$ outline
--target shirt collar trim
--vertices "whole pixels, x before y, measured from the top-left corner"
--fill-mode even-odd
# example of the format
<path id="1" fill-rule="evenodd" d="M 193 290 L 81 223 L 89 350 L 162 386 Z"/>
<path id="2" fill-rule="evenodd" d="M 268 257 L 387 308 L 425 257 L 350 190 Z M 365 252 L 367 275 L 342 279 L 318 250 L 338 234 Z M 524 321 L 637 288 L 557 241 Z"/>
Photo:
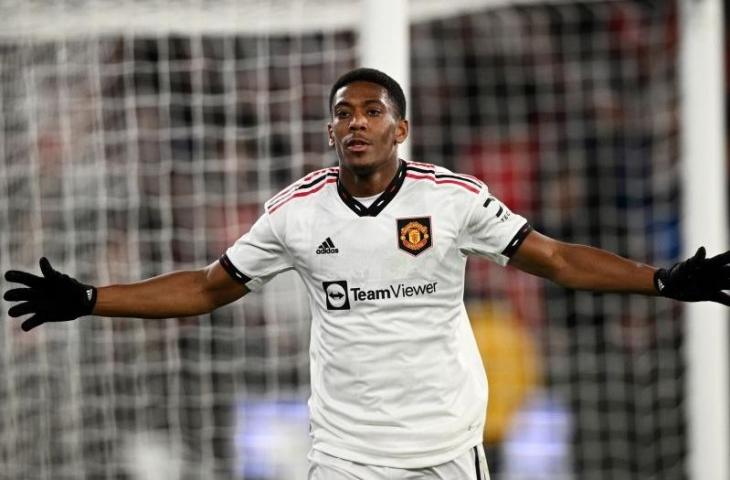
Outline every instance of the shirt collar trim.
<path id="1" fill-rule="evenodd" d="M 337 186 L 337 190 L 340 198 L 349 208 L 359 216 L 376 216 L 393 200 L 403 184 L 406 177 L 406 162 L 403 160 L 399 160 L 399 167 L 394 177 L 386 188 L 374 202 L 367 208 L 358 201 L 347 191 L 338 177 Z"/>

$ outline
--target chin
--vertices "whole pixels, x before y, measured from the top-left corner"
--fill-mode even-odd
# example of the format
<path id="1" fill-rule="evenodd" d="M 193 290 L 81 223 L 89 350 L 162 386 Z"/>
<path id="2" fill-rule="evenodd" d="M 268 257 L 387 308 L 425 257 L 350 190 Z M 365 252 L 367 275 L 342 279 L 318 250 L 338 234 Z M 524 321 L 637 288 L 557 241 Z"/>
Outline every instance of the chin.
<path id="1" fill-rule="evenodd" d="M 376 170 L 376 166 L 373 164 L 350 164 L 351 169 L 357 176 L 362 177 L 369 176 L 373 174 Z"/>
<path id="2" fill-rule="evenodd" d="M 357 176 L 368 176 L 372 174 L 377 170 L 378 162 L 373 161 L 366 156 L 346 156 L 343 160 L 343 165 L 350 170 Z"/>

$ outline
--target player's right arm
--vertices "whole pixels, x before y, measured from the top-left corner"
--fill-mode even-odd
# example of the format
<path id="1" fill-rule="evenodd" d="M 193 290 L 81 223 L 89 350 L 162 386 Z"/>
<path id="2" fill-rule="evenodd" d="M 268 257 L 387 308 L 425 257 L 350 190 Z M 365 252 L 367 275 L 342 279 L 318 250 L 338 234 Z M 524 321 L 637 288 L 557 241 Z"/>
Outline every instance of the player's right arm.
<path id="1" fill-rule="evenodd" d="M 19 303 L 10 308 L 9 315 L 13 317 L 32 315 L 21 324 L 26 331 L 47 322 L 72 320 L 90 314 L 115 317 L 162 318 L 189 316 L 206 313 L 241 297 L 247 293 L 246 287 L 231 277 L 218 261 L 202 269 L 169 273 L 135 283 L 111 285 L 98 288 L 82 284 L 76 280 L 53 269 L 47 259 L 43 258 L 40 262 L 42 277 L 27 272 L 11 270 L 5 273 L 6 280 L 24 285 L 7 291 L 4 295 L 5 300 Z"/>
<path id="2" fill-rule="evenodd" d="M 96 303 L 92 313 L 95 315 L 113 317 L 161 318 L 192 316 L 207 313 L 240 298 L 248 292 L 245 286 L 233 279 L 217 261 L 201 269 L 168 273 L 135 283 L 105 286 L 98 289 Z"/>
<path id="3" fill-rule="evenodd" d="M 218 261 L 198 270 L 179 271 L 132 283 L 106 286 L 98 288 L 84 284 L 53 269 L 47 259 L 40 259 L 41 276 L 14 270 L 5 273 L 6 280 L 24 285 L 5 292 L 3 299 L 17 303 L 7 311 L 11 317 L 30 315 L 20 326 L 26 331 L 47 322 L 72 320 L 87 315 L 118 317 L 159 318 L 182 317 L 206 313 L 241 297 L 251 290 L 255 290 L 280 273 L 294 268 L 293 260 L 277 234 L 267 211 L 259 217 L 250 230 L 235 242 Z M 277 198 L 284 198 L 294 191 L 290 188 Z M 285 225 L 286 217 L 279 216 L 279 222 Z"/>

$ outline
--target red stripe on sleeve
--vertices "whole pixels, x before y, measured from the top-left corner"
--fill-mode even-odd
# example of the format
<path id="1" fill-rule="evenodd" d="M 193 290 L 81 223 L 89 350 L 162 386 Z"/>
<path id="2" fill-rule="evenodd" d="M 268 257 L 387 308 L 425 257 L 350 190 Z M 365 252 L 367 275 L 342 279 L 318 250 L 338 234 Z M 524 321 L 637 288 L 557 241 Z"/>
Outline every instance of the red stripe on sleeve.
<path id="1" fill-rule="evenodd" d="M 271 214 L 290 201 L 296 198 L 301 198 L 317 192 L 322 189 L 325 185 L 337 182 L 337 178 L 327 178 L 327 179 L 310 190 L 302 191 L 293 194 L 286 199 L 274 206 L 269 210 L 269 214 Z"/>
<path id="2" fill-rule="evenodd" d="M 468 190 L 473 193 L 478 194 L 479 190 L 472 185 L 455 179 L 436 179 L 435 177 L 427 175 L 421 175 L 414 173 L 409 172 L 406 175 L 407 178 L 412 178 L 418 180 L 428 180 L 433 182 L 436 184 L 452 184 L 460 186 Z"/>

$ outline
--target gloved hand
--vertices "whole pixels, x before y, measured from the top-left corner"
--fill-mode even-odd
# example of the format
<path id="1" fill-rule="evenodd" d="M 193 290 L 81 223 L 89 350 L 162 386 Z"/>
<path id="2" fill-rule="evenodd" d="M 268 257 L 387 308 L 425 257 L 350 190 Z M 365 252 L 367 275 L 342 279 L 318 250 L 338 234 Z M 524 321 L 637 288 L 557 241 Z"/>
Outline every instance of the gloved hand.
<path id="1" fill-rule="evenodd" d="M 657 270 L 654 276 L 654 284 L 657 291 L 661 296 L 689 302 L 710 301 L 730 306 L 730 295 L 722 291 L 730 289 L 730 250 L 711 258 L 707 259 L 704 247 L 700 247 L 694 256 L 682 262 L 677 263 L 670 268 Z"/>
<path id="2" fill-rule="evenodd" d="M 22 302 L 11 307 L 8 312 L 11 317 L 17 317 L 28 314 L 34 314 L 22 323 L 21 327 L 24 331 L 28 331 L 44 323 L 74 320 L 78 317 L 91 314 L 95 306 L 97 295 L 97 289 L 92 286 L 82 284 L 73 278 L 54 270 L 44 256 L 39 262 L 43 278 L 27 272 L 10 270 L 5 273 L 5 279 L 10 282 L 20 283 L 27 286 L 8 290 L 3 297 L 6 301 L 17 302 Z"/>

